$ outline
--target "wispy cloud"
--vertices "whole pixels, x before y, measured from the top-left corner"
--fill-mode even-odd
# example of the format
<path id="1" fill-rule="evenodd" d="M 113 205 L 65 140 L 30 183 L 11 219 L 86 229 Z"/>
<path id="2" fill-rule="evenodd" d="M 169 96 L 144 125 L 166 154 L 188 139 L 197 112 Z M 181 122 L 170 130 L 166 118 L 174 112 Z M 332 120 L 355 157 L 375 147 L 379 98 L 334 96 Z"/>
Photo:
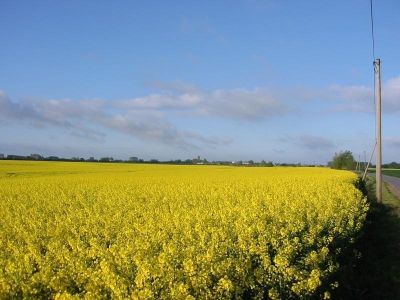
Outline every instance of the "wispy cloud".
<path id="1" fill-rule="evenodd" d="M 334 143 L 329 139 L 325 137 L 309 135 L 301 135 L 297 140 L 298 143 L 302 146 L 308 149 L 313 150 L 324 150 L 331 149 L 335 147 Z"/>
<path id="2" fill-rule="evenodd" d="M 209 91 L 200 89 L 195 86 L 182 82 L 165 83 L 157 82 L 152 85 L 161 92 L 142 97 L 119 101 L 117 105 L 126 108 L 136 109 L 177 110 L 185 110 L 198 115 L 204 115 L 252 121 L 295 113 L 307 112 L 316 110 L 320 112 L 327 111 L 370 113 L 374 111 L 374 90 L 372 86 L 358 85 L 339 85 L 335 84 L 321 88 L 303 87 L 238 89 L 218 89 Z M 386 80 L 382 84 L 382 108 L 384 113 L 400 113 L 400 76 Z"/>
<path id="3" fill-rule="evenodd" d="M 226 138 L 212 137 L 204 136 L 198 133 L 184 130 L 179 130 L 170 122 L 166 119 L 162 113 L 151 107 L 141 106 L 137 109 L 120 110 L 121 106 L 119 101 L 109 101 L 97 99 L 88 100 L 55 99 L 26 102 L 28 101 L 16 102 L 11 101 L 3 91 L 0 91 L 0 120 L 12 122 L 21 122 L 38 127 L 47 127 L 52 126 L 61 127 L 69 130 L 71 135 L 93 141 L 103 141 L 106 135 L 101 129 L 108 129 L 123 133 L 143 140 L 160 142 L 166 144 L 186 148 L 194 148 L 205 147 L 229 144 L 231 140 Z"/>
<path id="4" fill-rule="evenodd" d="M 284 135 L 277 138 L 274 140 L 279 144 L 284 144 L 299 147 L 310 150 L 328 150 L 334 148 L 335 146 L 334 142 L 330 138 L 323 136 L 314 135 L 306 134 L 300 134 L 296 135 Z"/>
<path id="5" fill-rule="evenodd" d="M 369 112 L 373 112 L 373 88 L 365 86 L 356 86 L 332 85 L 322 89 L 304 88 L 273 89 L 261 88 L 246 89 L 242 88 L 206 90 L 187 83 L 178 81 L 170 83 L 154 82 L 150 85 L 156 92 L 137 98 L 115 100 L 99 99 L 54 99 L 13 101 L 0 89 L 0 121 L 24 123 L 36 127 L 61 127 L 67 129 L 71 135 L 92 141 L 103 142 L 109 130 L 118 132 L 141 140 L 157 142 L 177 147 L 190 148 L 211 148 L 232 143 L 232 139 L 228 136 L 205 135 L 201 132 L 192 131 L 178 128 L 171 117 L 183 114 L 187 117 L 200 119 L 204 117 L 225 120 L 231 120 L 245 122 L 254 122 L 270 119 L 289 117 L 294 113 L 298 114 L 317 111 Z M 385 81 L 382 86 L 383 112 L 388 113 L 400 113 L 400 76 Z M 297 138 L 297 144 L 308 149 L 327 149 L 335 147 L 332 142 L 323 137 L 304 135 Z"/>
<path id="6" fill-rule="evenodd" d="M 271 90 L 257 88 L 253 89 L 233 89 L 227 90 L 221 89 L 209 91 L 201 90 L 195 87 L 181 84 L 176 84 L 171 86 L 163 85 L 163 90 L 161 93 L 153 94 L 143 97 L 119 101 L 114 104 L 118 107 L 135 110 L 141 109 L 164 110 L 185 110 L 197 115 L 222 117 L 232 119 L 238 119 L 251 121 L 283 115 L 295 109 L 280 99 L 277 98 Z"/>
<path id="7" fill-rule="evenodd" d="M 390 147 L 395 148 L 396 148 L 400 149 L 400 137 L 392 136 L 388 136 L 390 137 L 386 137 L 383 139 L 383 143 Z"/>
<path id="8" fill-rule="evenodd" d="M 361 85 L 332 85 L 323 89 L 305 89 L 300 92 L 301 98 L 307 100 L 328 101 L 329 110 L 333 111 L 350 112 L 374 112 L 374 91 L 373 87 Z M 396 113 L 400 112 L 400 77 L 396 77 L 387 80 L 382 83 L 382 109 L 384 113 Z"/>

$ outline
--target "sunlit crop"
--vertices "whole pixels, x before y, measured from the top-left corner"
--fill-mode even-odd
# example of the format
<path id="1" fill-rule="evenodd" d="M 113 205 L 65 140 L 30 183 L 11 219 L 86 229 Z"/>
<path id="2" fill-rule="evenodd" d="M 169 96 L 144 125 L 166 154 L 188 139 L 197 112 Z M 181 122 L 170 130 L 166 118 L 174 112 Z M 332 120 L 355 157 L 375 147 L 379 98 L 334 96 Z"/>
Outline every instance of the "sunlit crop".
<path id="1" fill-rule="evenodd" d="M 3 161 L 0 165 L 0 298 L 62 298 L 74 295 L 90 299 L 102 297 L 151 299 L 238 298 L 244 297 L 282 299 L 315 295 L 329 297 L 329 290 L 334 284 L 329 277 L 340 268 L 338 257 L 343 248 L 351 244 L 364 222 L 367 205 L 360 192 L 353 186 L 357 176 L 349 172 L 317 168 L 249 168 L 241 167 L 144 165 L 44 162 L 23 162 Z"/>

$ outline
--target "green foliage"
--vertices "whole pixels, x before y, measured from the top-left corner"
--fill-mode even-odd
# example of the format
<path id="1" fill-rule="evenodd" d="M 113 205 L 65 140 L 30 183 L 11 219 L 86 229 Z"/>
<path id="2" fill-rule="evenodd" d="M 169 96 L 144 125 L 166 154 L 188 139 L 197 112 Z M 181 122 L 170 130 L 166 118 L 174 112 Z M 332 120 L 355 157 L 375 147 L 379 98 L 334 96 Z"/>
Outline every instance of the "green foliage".
<path id="1" fill-rule="evenodd" d="M 350 170 L 354 170 L 356 165 L 356 161 L 354 159 L 352 152 L 348 150 L 346 150 L 335 154 L 332 161 L 329 164 L 330 167 L 334 169 Z"/>
<path id="2" fill-rule="evenodd" d="M 400 169 L 396 170 L 382 170 L 382 173 L 385 175 L 393 176 L 394 177 L 399 177 L 400 179 Z"/>
<path id="3" fill-rule="evenodd" d="M 392 163 L 384 164 L 382 166 L 383 168 L 396 169 L 400 169 L 400 163 L 394 162 L 390 162 Z"/>
<path id="4" fill-rule="evenodd" d="M 382 169 L 382 174 L 385 175 L 391 176 L 394 177 L 399 177 L 400 179 L 400 169 Z M 370 173 L 374 173 L 377 171 L 374 169 L 370 169 L 369 171 Z"/>
<path id="5" fill-rule="evenodd" d="M 274 165 L 272 161 L 265 162 L 267 161 L 263 160 L 262 160 L 260 164 L 260 166 L 267 167 L 273 167 Z"/>

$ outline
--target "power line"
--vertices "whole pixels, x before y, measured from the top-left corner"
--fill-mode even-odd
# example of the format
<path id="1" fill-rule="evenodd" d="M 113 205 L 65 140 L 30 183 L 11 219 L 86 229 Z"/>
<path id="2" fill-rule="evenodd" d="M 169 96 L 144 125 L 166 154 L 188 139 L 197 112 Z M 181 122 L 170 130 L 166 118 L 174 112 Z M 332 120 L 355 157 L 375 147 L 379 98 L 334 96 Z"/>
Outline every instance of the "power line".
<path id="1" fill-rule="evenodd" d="M 372 47 L 372 52 L 374 69 L 374 73 L 378 72 L 377 71 L 375 60 L 375 44 L 374 29 L 374 25 L 373 6 L 373 0 L 370 0 L 370 13 L 371 29 Z M 375 123 L 375 129 L 376 127 L 376 101 L 375 97 L 376 87 L 376 77 L 374 74 L 374 105 L 375 119 L 374 117 Z M 375 141 L 377 138 L 376 132 L 375 131 Z"/>
<path id="2" fill-rule="evenodd" d="M 374 30 L 374 26 L 373 9 L 373 0 L 370 0 L 370 12 L 371 26 L 372 42 L 372 49 L 373 61 L 375 61 L 375 45 Z"/>
<path id="3" fill-rule="evenodd" d="M 375 141 L 373 150 L 369 161 L 366 167 L 362 178 L 364 179 L 367 174 L 369 166 L 372 160 L 375 150 L 377 150 L 377 161 L 376 166 L 378 169 L 378 156 L 380 165 L 381 163 L 381 132 L 379 127 L 379 133 L 377 128 L 378 123 L 377 104 L 377 84 L 379 84 L 379 98 L 378 103 L 380 104 L 380 60 L 375 58 L 375 42 L 374 25 L 373 4 L 373 0 L 370 0 L 370 14 L 371 30 L 372 48 L 372 52 L 374 72 L 374 108 L 375 134 Z M 377 199 L 381 200 L 381 187 L 377 187 Z M 377 185 L 381 186 L 381 176 L 377 177 Z M 381 122 L 379 118 L 379 126 Z M 377 169 L 376 174 L 379 173 Z M 380 105 L 378 110 L 380 111 Z M 377 76 L 379 77 L 377 80 Z"/>

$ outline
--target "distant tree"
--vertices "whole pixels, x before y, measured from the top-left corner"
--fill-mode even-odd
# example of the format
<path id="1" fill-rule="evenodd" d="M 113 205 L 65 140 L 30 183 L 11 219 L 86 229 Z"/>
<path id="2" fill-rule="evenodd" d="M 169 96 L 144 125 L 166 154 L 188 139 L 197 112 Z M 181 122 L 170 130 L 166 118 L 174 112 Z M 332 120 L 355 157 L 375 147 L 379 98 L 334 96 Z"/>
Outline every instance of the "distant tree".
<path id="1" fill-rule="evenodd" d="M 7 159 L 10 160 L 26 160 L 30 159 L 30 157 L 18 155 L 16 155 L 10 154 L 12 155 L 7 155 Z"/>
<path id="2" fill-rule="evenodd" d="M 265 167 L 271 167 L 273 166 L 273 162 L 271 161 L 265 162 L 267 161 L 263 160 L 260 162 L 260 166 Z"/>
<path id="3" fill-rule="evenodd" d="M 351 151 L 347 150 L 335 154 L 331 162 L 329 162 L 329 166 L 334 169 L 354 170 L 356 165 L 356 162 Z"/>
<path id="4" fill-rule="evenodd" d="M 42 160 L 43 158 L 43 156 L 39 154 L 34 153 L 36 154 L 31 154 L 29 158 L 35 160 Z"/>
<path id="5" fill-rule="evenodd" d="M 56 156 L 50 156 L 45 159 L 52 161 L 56 161 L 60 160 L 60 158 Z"/>
<path id="6" fill-rule="evenodd" d="M 383 168 L 387 168 L 398 169 L 400 168 L 400 163 L 394 162 L 392 162 L 388 164 L 384 164 L 383 167 Z"/>

